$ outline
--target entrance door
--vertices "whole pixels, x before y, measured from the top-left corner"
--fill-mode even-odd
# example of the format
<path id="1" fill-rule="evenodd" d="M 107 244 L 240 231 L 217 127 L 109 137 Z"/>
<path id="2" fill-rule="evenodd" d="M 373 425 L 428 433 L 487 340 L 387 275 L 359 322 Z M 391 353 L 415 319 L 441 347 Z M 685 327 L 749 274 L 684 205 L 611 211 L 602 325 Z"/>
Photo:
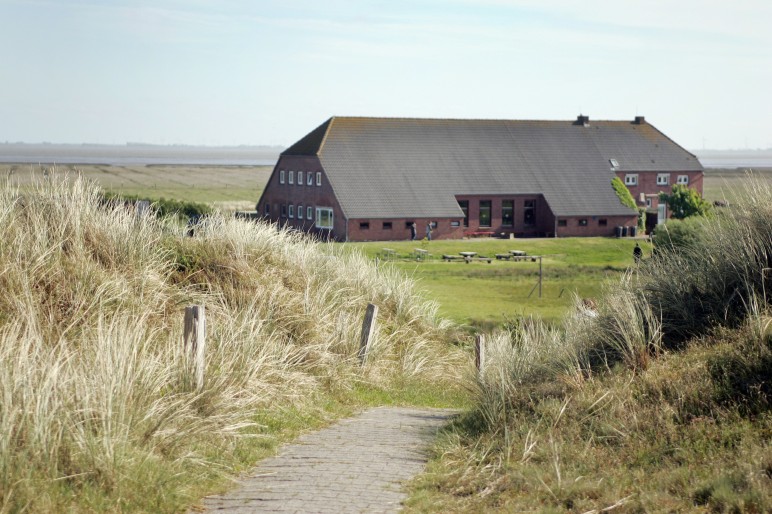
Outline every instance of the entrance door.
<path id="1" fill-rule="evenodd" d="M 665 204 L 659 204 L 657 208 L 657 224 L 661 224 L 665 222 L 667 218 L 666 219 L 667 213 L 666 209 L 667 205 Z"/>

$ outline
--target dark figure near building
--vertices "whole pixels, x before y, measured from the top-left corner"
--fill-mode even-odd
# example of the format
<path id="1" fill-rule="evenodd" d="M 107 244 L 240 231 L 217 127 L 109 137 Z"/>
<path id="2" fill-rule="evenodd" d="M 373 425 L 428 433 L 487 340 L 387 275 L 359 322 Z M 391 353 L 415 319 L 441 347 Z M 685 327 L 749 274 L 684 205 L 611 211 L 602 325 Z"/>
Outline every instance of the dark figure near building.
<path id="1" fill-rule="evenodd" d="M 417 236 L 417 230 L 416 223 L 414 222 L 410 225 L 411 239 L 412 240 L 416 240 Z"/>
<path id="2" fill-rule="evenodd" d="M 637 242 L 633 251 L 633 255 L 635 263 L 638 264 L 642 257 L 643 252 L 641 248 Z"/>

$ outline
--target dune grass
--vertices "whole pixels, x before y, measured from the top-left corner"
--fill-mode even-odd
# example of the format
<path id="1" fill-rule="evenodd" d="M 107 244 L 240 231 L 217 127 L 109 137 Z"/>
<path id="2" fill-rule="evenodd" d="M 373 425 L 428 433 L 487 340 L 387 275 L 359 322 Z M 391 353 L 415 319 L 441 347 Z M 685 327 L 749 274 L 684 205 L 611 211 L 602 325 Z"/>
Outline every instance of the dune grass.
<path id="1" fill-rule="evenodd" d="M 186 509 L 206 493 L 226 486 L 229 478 L 299 431 L 323 424 L 365 405 L 388 403 L 460 405 L 465 394 L 458 388 L 460 363 L 469 358 L 453 343 L 456 329 L 437 315 L 436 305 L 424 301 L 411 282 L 395 270 L 377 268 L 367 258 L 266 225 L 212 215 L 195 227 L 195 237 L 183 237 L 183 229 L 170 220 L 138 215 L 122 206 L 101 203 L 99 188 L 84 180 L 50 177 L 20 190 L 7 182 L 0 187 L 0 373 L 0 512 L 107 511 L 175 512 Z M 197 390 L 182 345 L 182 311 L 189 304 L 204 304 L 208 321 L 205 386 Z M 380 307 L 374 345 L 365 367 L 360 367 L 357 356 L 362 317 L 370 301 Z"/>
<path id="2" fill-rule="evenodd" d="M 412 510 L 473 511 L 488 510 L 566 512 L 769 512 L 772 508 L 772 451 L 770 447 L 772 374 L 772 188 L 764 182 L 754 182 L 740 195 L 745 200 L 708 221 L 702 238 L 686 246 L 665 249 L 607 286 L 594 309 L 578 301 L 559 329 L 533 317 L 516 320 L 488 337 L 485 368 L 479 373 L 469 368 L 468 381 L 474 393 L 475 408 L 444 435 L 428 473 L 413 484 Z"/>

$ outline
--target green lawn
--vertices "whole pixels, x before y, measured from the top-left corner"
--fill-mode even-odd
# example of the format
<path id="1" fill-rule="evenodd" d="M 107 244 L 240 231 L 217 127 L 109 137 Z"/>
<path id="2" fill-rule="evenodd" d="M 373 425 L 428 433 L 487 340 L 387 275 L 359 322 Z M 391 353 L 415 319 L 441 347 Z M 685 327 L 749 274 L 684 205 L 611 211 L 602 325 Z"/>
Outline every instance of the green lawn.
<path id="1" fill-rule="evenodd" d="M 421 242 L 402 241 L 386 242 L 348 243 L 351 247 L 359 249 L 371 258 L 380 257 L 384 248 L 393 249 L 397 255 L 395 260 L 381 261 L 382 265 L 398 267 L 417 279 L 429 298 L 438 302 L 442 314 L 462 323 L 485 326 L 500 323 L 508 318 L 524 314 L 537 314 L 548 320 L 557 321 L 564 315 L 575 294 L 583 298 L 597 298 L 605 279 L 618 276 L 632 264 L 632 250 L 636 241 L 629 239 L 599 238 L 560 238 L 556 239 L 517 239 L 513 240 L 485 239 Z M 508 253 L 511 250 L 521 250 L 532 256 L 543 256 L 542 297 L 538 296 L 539 262 L 526 261 L 516 262 L 495 259 L 495 253 Z M 494 257 L 491 263 L 480 261 L 468 263 L 442 261 L 442 254 L 457 255 L 463 251 L 474 251 L 481 255 Z M 425 261 L 415 261 L 414 248 L 427 249 L 431 257 Z M 639 240 L 647 256 L 652 248 L 647 242 Z"/>

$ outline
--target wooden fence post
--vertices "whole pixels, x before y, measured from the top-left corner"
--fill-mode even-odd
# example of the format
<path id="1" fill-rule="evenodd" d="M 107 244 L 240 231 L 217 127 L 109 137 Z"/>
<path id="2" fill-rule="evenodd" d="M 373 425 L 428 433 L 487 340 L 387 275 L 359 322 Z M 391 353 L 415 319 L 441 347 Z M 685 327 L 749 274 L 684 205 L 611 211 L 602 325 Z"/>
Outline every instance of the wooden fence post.
<path id="1" fill-rule="evenodd" d="M 477 369 L 479 373 L 482 373 L 485 366 L 485 362 L 484 345 L 485 339 L 483 334 L 477 334 L 475 340 L 475 364 Z"/>
<path id="2" fill-rule="evenodd" d="M 184 320 L 184 350 L 193 357 L 196 383 L 197 389 L 202 390 L 204 383 L 206 329 L 205 310 L 203 305 L 186 306 Z"/>
<path id="3" fill-rule="evenodd" d="M 368 304 L 365 316 L 363 322 L 360 340 L 359 357 L 361 365 L 364 365 L 370 347 L 378 310 L 377 306 L 373 304 Z"/>

